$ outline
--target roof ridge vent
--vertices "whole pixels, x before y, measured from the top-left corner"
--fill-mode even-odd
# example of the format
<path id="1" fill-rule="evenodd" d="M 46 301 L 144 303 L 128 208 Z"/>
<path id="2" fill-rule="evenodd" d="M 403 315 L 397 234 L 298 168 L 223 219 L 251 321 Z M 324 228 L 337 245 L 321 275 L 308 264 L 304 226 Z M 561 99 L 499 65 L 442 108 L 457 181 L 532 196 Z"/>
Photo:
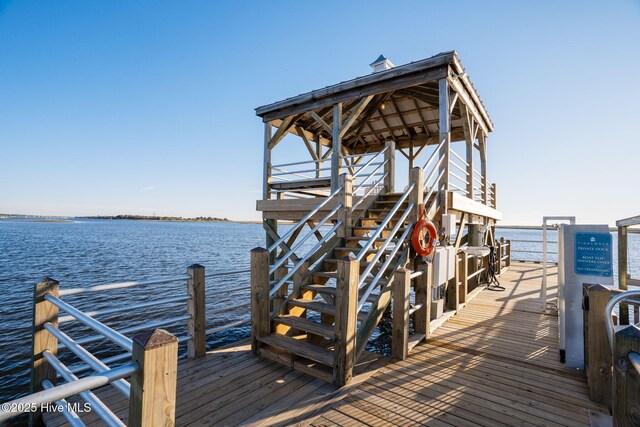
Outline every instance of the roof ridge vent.
<path id="1" fill-rule="evenodd" d="M 394 67 L 394 64 L 388 59 L 385 56 L 381 54 L 374 62 L 370 64 L 370 65 L 372 69 L 372 73 L 388 70 Z"/>

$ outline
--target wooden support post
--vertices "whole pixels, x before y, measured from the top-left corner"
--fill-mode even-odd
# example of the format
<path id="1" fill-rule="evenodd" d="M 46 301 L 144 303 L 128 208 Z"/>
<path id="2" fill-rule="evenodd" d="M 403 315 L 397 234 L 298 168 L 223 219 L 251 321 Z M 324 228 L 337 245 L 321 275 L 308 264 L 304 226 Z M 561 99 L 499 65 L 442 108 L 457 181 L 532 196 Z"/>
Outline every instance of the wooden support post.
<path id="1" fill-rule="evenodd" d="M 444 143 L 438 157 L 443 158 L 439 168 L 439 173 L 443 173 L 440 189 L 442 191 L 449 190 L 450 149 L 450 128 L 451 130 L 450 114 L 449 84 L 447 78 L 439 79 L 439 143 L 445 142 Z M 447 206 L 446 202 L 443 206 L 443 213 L 447 212 Z"/>
<path id="2" fill-rule="evenodd" d="M 270 289 L 269 272 L 269 253 L 266 249 L 260 248 L 255 248 L 251 250 L 251 305 L 252 349 L 254 354 L 259 354 L 259 339 L 270 334 L 271 328 L 270 323 L 270 298 L 269 293 Z"/>
<path id="3" fill-rule="evenodd" d="M 468 259 L 468 254 L 465 252 L 461 252 L 461 261 L 458 266 L 459 268 L 459 275 L 461 283 L 458 301 L 461 303 L 466 304 L 467 300 L 468 290 L 468 274 L 469 276 L 468 267 L 469 264 Z"/>
<path id="4" fill-rule="evenodd" d="M 59 282 L 50 278 L 46 277 L 35 285 L 34 290 L 32 325 L 32 351 L 30 393 L 34 393 L 44 390 L 42 383 L 45 379 L 55 385 L 57 376 L 56 371 L 47 363 L 42 354 L 45 350 L 49 350 L 52 354 L 57 355 L 58 343 L 57 338 L 44 329 L 44 324 L 48 322 L 57 327 L 58 325 L 58 308 L 54 305 L 44 299 L 45 295 L 59 296 Z M 42 415 L 40 411 L 30 412 L 30 425 L 42 425 Z"/>
<path id="5" fill-rule="evenodd" d="M 342 222 L 342 226 L 338 228 L 337 233 L 338 237 L 345 238 L 351 236 L 352 220 L 352 214 L 351 210 L 352 206 L 352 176 L 349 174 L 341 174 L 339 178 L 339 184 L 343 189 L 340 194 L 339 199 L 343 206 L 338 210 L 338 217 Z"/>
<path id="6" fill-rule="evenodd" d="M 510 267 L 511 265 L 512 260 L 511 259 L 511 242 L 510 240 L 506 240 L 507 244 L 506 250 L 508 251 L 506 253 L 508 257 L 507 260 L 507 267 Z"/>
<path id="7" fill-rule="evenodd" d="M 342 387 L 352 378 L 356 355 L 356 325 L 358 298 L 358 282 L 360 267 L 359 261 L 350 257 L 337 260 L 337 273 L 335 307 L 335 341 L 333 381 L 336 386 Z"/>
<path id="8" fill-rule="evenodd" d="M 585 284 L 585 300 L 583 305 L 584 313 L 586 374 L 588 379 L 589 394 L 591 400 L 611 407 L 611 353 L 606 330 L 606 325 L 603 318 L 605 307 L 611 297 L 610 290 L 601 284 Z"/>
<path id="9" fill-rule="evenodd" d="M 492 185 L 491 183 L 492 202 L 492 206 L 495 210 L 497 207 L 497 188 L 495 183 L 493 183 Z"/>
<path id="10" fill-rule="evenodd" d="M 482 200 L 484 205 L 488 205 L 488 195 L 487 166 L 487 155 L 486 140 L 486 136 L 482 130 L 478 133 L 478 141 L 480 150 L 481 170 L 481 176 Z"/>
<path id="11" fill-rule="evenodd" d="M 465 159 L 467 164 L 466 168 L 467 176 L 466 191 L 467 189 L 467 197 L 475 201 L 474 194 L 474 182 L 473 151 L 474 146 L 473 141 L 474 137 L 473 130 L 470 125 L 473 125 L 473 120 L 468 113 L 467 108 L 463 101 L 459 99 L 459 108 L 461 112 L 463 129 L 465 141 L 466 154 Z"/>
<path id="12" fill-rule="evenodd" d="M 132 360 L 139 363 L 140 370 L 131 377 L 131 386 L 129 406 L 129 426 L 141 427 L 170 426 L 175 425 L 175 417 L 177 377 L 178 338 L 162 329 L 155 330 L 142 333 L 133 337 Z"/>
<path id="13" fill-rule="evenodd" d="M 619 289 L 624 290 L 628 290 L 628 232 L 626 226 L 618 226 L 618 271 Z M 619 304 L 620 324 L 623 325 L 629 325 L 629 319 L 628 304 Z"/>
<path id="14" fill-rule="evenodd" d="M 433 268 L 431 264 L 425 263 L 420 263 L 417 270 L 423 273 L 415 279 L 415 304 L 422 304 L 423 308 L 415 312 L 414 317 L 414 325 L 416 333 L 423 334 L 425 335 L 425 339 L 429 338 L 430 332 L 431 307 L 432 293 L 432 274 Z"/>
<path id="15" fill-rule="evenodd" d="M 384 168 L 384 172 L 386 176 L 384 180 L 384 187 L 383 194 L 393 193 L 395 190 L 395 141 L 391 140 L 385 142 L 386 149 L 384 156 L 385 163 Z"/>
<path id="16" fill-rule="evenodd" d="M 640 353 L 640 329 L 634 325 L 630 325 L 616 332 L 614 341 L 615 343 L 613 355 L 613 393 L 612 397 L 613 407 L 613 426 L 636 426 L 640 424 L 640 376 L 628 358 L 630 352 Z"/>
<path id="17" fill-rule="evenodd" d="M 270 187 L 271 165 L 271 148 L 268 146 L 272 136 L 272 125 L 267 121 L 264 125 L 264 143 L 263 166 L 263 200 L 268 200 L 270 197 Z"/>
<path id="18" fill-rule="evenodd" d="M 333 148 L 331 160 L 331 188 L 333 192 L 338 186 L 338 178 L 341 173 L 341 165 L 340 156 L 342 152 L 342 148 L 340 132 L 342 123 L 342 103 L 338 103 L 333 106 L 332 148 Z"/>
<path id="19" fill-rule="evenodd" d="M 192 315 L 188 322 L 188 332 L 192 339 L 188 341 L 188 358 L 197 358 L 205 356 L 206 352 L 206 335 L 205 282 L 205 269 L 202 265 L 194 264 L 187 268 L 187 273 L 190 277 L 187 282 L 187 290 L 188 294 L 191 298 L 188 302 L 188 314 Z"/>
<path id="20" fill-rule="evenodd" d="M 419 220 L 419 205 L 423 203 L 424 193 L 423 189 L 424 181 L 424 171 L 418 167 L 410 170 L 409 179 L 409 183 L 415 182 L 415 186 L 409 196 L 409 202 L 414 202 L 415 206 L 413 211 L 410 216 L 415 221 Z"/>
<path id="21" fill-rule="evenodd" d="M 267 248 L 271 247 L 275 243 L 277 239 L 276 238 L 278 230 L 278 221 L 275 219 L 263 219 L 263 228 L 265 229 L 266 237 L 265 243 Z M 269 260 L 270 265 L 276 262 L 275 261 L 277 250 L 274 250 L 270 255 Z"/>
<path id="22" fill-rule="evenodd" d="M 391 353 L 392 357 L 401 360 L 405 360 L 408 354 L 409 324 L 410 295 L 411 275 L 411 271 L 405 268 L 400 268 L 394 272 L 393 285 L 393 311 L 392 334 L 392 349 Z"/>

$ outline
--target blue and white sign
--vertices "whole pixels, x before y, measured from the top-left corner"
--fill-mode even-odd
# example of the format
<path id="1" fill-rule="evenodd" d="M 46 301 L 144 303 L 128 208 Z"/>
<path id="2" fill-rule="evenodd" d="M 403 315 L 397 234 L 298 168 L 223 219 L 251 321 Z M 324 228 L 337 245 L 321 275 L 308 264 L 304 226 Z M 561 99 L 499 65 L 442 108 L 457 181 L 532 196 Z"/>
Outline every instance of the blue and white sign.
<path id="1" fill-rule="evenodd" d="M 611 277 L 613 273 L 612 260 L 612 238 L 610 233 L 576 232 L 574 240 L 574 271 L 576 275 L 588 276 Z"/>

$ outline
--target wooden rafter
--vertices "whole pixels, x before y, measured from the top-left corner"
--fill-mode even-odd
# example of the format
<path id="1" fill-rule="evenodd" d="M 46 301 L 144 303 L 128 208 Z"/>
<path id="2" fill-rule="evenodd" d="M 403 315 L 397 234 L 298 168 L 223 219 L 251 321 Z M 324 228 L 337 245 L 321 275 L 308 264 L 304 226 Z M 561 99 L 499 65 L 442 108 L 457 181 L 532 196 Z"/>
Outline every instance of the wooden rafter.
<path id="1" fill-rule="evenodd" d="M 340 130 L 340 136 L 343 137 L 366 107 L 374 97 L 373 95 L 369 95 L 361 100 L 352 110 L 349 116 L 343 123 Z"/>
<path id="2" fill-rule="evenodd" d="M 309 111 L 309 115 L 321 126 L 321 128 L 331 135 L 333 131 L 331 126 L 328 125 L 318 114 L 313 111 Z"/>
<path id="3" fill-rule="evenodd" d="M 361 132 L 365 125 L 371 117 L 386 100 L 391 96 L 392 96 L 393 92 L 388 93 L 384 94 L 376 101 L 370 104 L 368 109 L 366 113 L 362 114 L 359 120 L 358 125 L 353 127 L 353 131 L 356 135 L 355 139 L 357 140 L 360 136 Z"/>
<path id="4" fill-rule="evenodd" d="M 307 137 L 306 134 L 302 128 L 298 127 L 296 127 L 297 132 L 298 134 L 303 140 L 307 149 L 311 156 L 314 160 L 319 160 L 319 159 L 311 143 Z"/>
<path id="5" fill-rule="evenodd" d="M 278 128 L 278 129 L 271 139 L 268 144 L 269 149 L 273 149 L 277 144 L 287 133 L 291 127 L 292 127 L 299 116 L 292 115 L 285 118 Z"/>

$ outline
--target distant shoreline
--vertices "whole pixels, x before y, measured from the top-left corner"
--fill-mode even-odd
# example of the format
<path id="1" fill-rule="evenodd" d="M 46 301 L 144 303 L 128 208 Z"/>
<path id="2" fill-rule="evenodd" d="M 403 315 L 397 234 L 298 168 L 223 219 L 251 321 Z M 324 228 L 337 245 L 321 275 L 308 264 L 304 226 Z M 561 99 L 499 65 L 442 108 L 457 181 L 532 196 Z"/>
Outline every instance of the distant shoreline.
<path id="1" fill-rule="evenodd" d="M 513 229 L 518 230 L 516 229 L 525 230 L 542 230 L 542 226 L 535 226 L 513 225 L 496 225 L 496 229 Z M 627 231 L 631 234 L 640 234 L 640 229 L 632 228 L 628 228 Z M 617 232 L 617 227 L 611 227 L 610 225 L 609 230 L 611 232 Z M 555 228 L 549 227 L 548 230 L 552 230 Z"/>
<path id="2" fill-rule="evenodd" d="M 112 216 L 106 215 L 101 215 L 97 216 L 85 216 L 73 217 L 76 219 L 90 219 L 113 220 L 137 220 L 152 221 L 175 222 L 235 222 L 226 218 L 208 217 L 200 217 L 190 218 L 167 216 L 155 216 L 133 215 L 116 215 Z"/>

